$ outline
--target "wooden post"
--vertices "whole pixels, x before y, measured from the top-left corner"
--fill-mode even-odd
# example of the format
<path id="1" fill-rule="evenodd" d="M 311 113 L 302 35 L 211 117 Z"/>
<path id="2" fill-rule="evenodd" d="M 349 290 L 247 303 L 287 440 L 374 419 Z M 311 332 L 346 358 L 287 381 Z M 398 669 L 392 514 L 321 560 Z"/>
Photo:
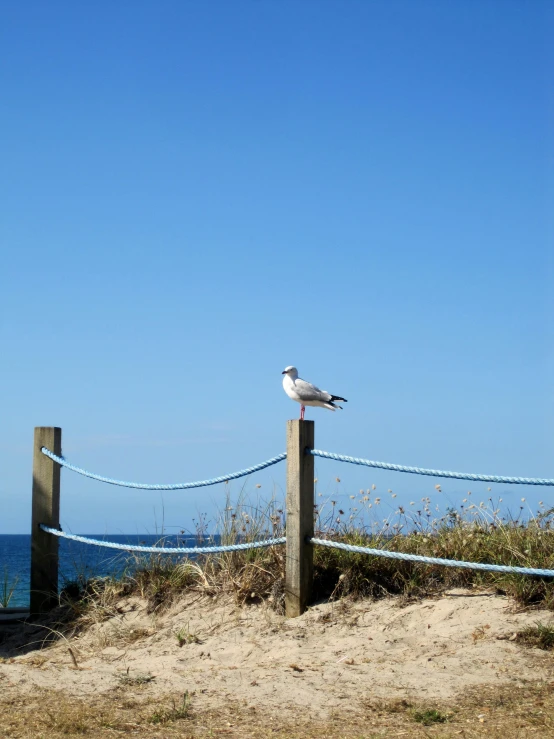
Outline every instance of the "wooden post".
<path id="1" fill-rule="evenodd" d="M 306 452 L 306 448 L 314 449 L 314 421 L 290 420 L 287 424 L 287 482 L 286 505 L 286 570 L 285 593 L 285 612 L 287 618 L 297 617 L 304 612 L 311 599 L 313 572 L 313 545 L 306 543 L 306 539 L 314 535 L 314 457 Z"/>
<path id="2" fill-rule="evenodd" d="M 45 447 L 55 454 L 61 456 L 61 427 L 36 427 L 34 433 L 32 504 L 30 607 L 31 615 L 48 611 L 58 603 L 58 538 L 42 531 L 39 527 L 40 522 L 54 528 L 59 528 L 60 500 L 60 465 L 47 457 L 41 452 L 41 448 Z"/>

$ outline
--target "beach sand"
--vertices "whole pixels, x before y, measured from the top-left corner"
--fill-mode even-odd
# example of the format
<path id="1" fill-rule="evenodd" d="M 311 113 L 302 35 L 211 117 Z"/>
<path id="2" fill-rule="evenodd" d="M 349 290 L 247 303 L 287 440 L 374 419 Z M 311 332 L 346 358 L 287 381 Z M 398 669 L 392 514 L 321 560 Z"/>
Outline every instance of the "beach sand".
<path id="1" fill-rule="evenodd" d="M 62 637 L 43 647 L 41 643 L 49 630 L 35 625 L 3 627 L 0 638 L 0 712 L 40 705 L 41 694 L 47 703 L 58 693 L 66 701 L 91 706 L 131 696 L 138 715 L 146 705 L 152 713 L 156 701 L 187 695 L 193 716 L 262 715 L 267 728 L 289 725 L 358 726 L 353 736 L 388 736 L 380 733 L 359 733 L 380 707 L 391 715 L 419 706 L 454 706 L 466 696 L 476 696 L 475 719 L 465 720 L 465 729 L 486 730 L 492 719 L 486 696 L 502 692 L 508 696 L 531 688 L 551 691 L 554 686 L 554 653 L 517 644 L 513 635 L 530 625 L 553 622 L 551 611 L 518 610 L 512 600 L 490 591 L 452 590 L 438 597 L 408 603 L 398 598 L 314 604 L 302 617 L 287 620 L 264 604 L 238 607 L 230 599 L 188 595 L 163 612 L 148 614 L 145 602 L 136 597 L 123 598 L 112 615 L 70 639 Z M 198 721 L 167 721 L 162 728 L 153 726 L 143 735 L 138 721 L 136 731 L 140 736 L 202 736 Z M 15 718 L 7 737 L 28 736 Z M 232 719 L 225 732 L 239 736 L 259 735 L 233 728 Z M 54 736 L 57 727 L 46 722 L 44 736 Z M 552 736 L 547 722 L 535 736 Z M 96 726 L 90 726 L 89 736 L 104 736 Z M 427 730 L 413 723 L 413 736 Z M 326 736 L 351 736 L 347 733 L 331 733 Z"/>

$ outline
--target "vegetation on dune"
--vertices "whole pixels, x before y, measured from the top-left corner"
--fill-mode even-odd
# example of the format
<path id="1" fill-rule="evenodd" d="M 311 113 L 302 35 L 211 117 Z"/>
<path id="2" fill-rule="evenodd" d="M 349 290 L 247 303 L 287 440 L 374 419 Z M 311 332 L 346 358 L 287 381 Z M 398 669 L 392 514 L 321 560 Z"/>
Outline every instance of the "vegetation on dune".
<path id="1" fill-rule="evenodd" d="M 4 566 L 3 573 L 0 577 L 0 608 L 7 608 L 9 605 L 18 583 L 19 578 L 17 576 L 12 579 L 9 574 L 7 566 Z"/>
<path id="2" fill-rule="evenodd" d="M 430 498 L 423 498 L 418 508 L 400 506 L 385 520 L 378 517 L 381 500 L 372 489 L 351 497 L 352 505 L 346 512 L 331 498 L 314 507 L 316 537 L 374 548 L 447 559 L 547 569 L 554 569 L 554 509 L 542 511 L 526 519 L 522 518 L 523 505 L 518 516 L 502 515 L 496 503 L 467 504 L 467 497 L 458 509 L 449 508 L 443 516 L 432 516 Z M 92 580 L 78 586 L 74 584 L 62 593 L 62 603 L 82 621 L 88 621 L 93 611 L 95 621 L 109 615 L 113 604 L 122 595 L 138 594 L 147 600 L 150 613 L 166 607 L 180 594 L 186 591 L 202 592 L 209 595 L 231 594 L 239 604 L 265 601 L 280 613 L 284 607 L 285 547 L 275 547 L 202 555 L 193 560 L 159 554 L 130 557 L 128 573 L 118 580 L 107 578 Z M 554 611 L 554 578 L 488 572 L 403 561 L 316 546 L 314 550 L 314 600 L 326 599 L 397 596 L 410 599 L 438 593 L 451 587 L 491 587 L 514 598 L 522 606 L 538 605 Z M 276 500 L 252 503 L 243 494 L 233 506 L 229 498 L 216 526 L 223 544 L 283 536 L 286 528 L 284 510 Z M 215 544 L 208 533 L 205 519 L 201 517 L 197 525 L 198 545 Z M 368 524 L 368 511 L 374 516 Z"/>

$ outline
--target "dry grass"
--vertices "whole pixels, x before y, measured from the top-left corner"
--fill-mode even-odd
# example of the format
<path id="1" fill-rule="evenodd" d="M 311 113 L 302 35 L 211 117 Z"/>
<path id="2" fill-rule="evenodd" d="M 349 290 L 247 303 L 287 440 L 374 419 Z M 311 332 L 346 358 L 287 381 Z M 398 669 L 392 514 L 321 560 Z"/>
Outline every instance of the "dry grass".
<path id="1" fill-rule="evenodd" d="M 118 579 L 101 578 L 71 583 L 61 594 L 58 618 L 75 631 L 99 626 L 117 614 L 118 603 L 122 597 L 136 595 L 147 600 L 149 613 L 155 615 L 168 607 L 185 591 L 195 591 L 213 596 L 225 594 L 232 594 L 238 604 L 268 600 L 273 602 L 276 610 L 282 609 L 283 600 L 284 558 L 283 546 L 199 556 L 195 561 L 161 554 L 131 557 L 125 574 Z M 254 507 L 242 500 L 234 508 L 227 504 L 218 525 L 222 544 L 234 543 L 238 540 L 253 541 L 274 536 L 282 536 L 284 531 L 283 512 L 274 501 Z M 215 545 L 213 539 L 200 530 L 197 535 L 197 546 Z M 112 645 L 124 639 L 124 635 L 114 635 L 111 641 Z"/>
<path id="2" fill-rule="evenodd" d="M 147 600 L 149 613 L 154 617 L 188 590 L 215 596 L 231 594 L 238 604 L 266 601 L 278 612 L 283 612 L 285 557 L 284 546 L 200 556 L 194 561 L 160 554 L 130 559 L 127 574 L 118 580 L 110 578 L 93 579 L 80 586 L 75 584 L 62 593 L 61 607 L 56 615 L 55 631 L 70 636 L 80 630 L 95 626 L 99 646 L 120 646 L 149 635 L 122 627 L 115 633 L 113 624 L 103 629 L 102 624 L 117 615 L 120 598 L 136 595 Z M 554 569 L 554 539 L 553 510 L 544 511 L 525 521 L 513 516 L 502 517 L 492 503 L 449 509 L 446 515 L 434 519 L 430 514 L 430 498 L 423 498 L 421 507 L 411 513 L 400 507 L 386 520 L 363 526 L 360 511 L 364 506 L 378 506 L 380 499 L 367 490 L 346 513 L 331 500 L 315 509 L 317 536 L 359 545 L 442 558 Z M 398 595 L 407 600 L 435 594 L 453 587 L 495 587 L 498 592 L 512 596 L 521 607 L 537 606 L 554 610 L 554 579 L 483 572 L 393 560 L 316 546 L 314 553 L 314 599 L 336 599 L 347 596 L 355 598 Z M 276 501 L 251 505 L 243 498 L 233 506 L 227 503 L 217 526 L 223 542 L 252 541 L 285 534 L 284 512 Z M 197 544 L 206 545 L 215 543 L 200 529 Z"/>
<path id="3" fill-rule="evenodd" d="M 515 641 L 531 647 L 535 647 L 544 650 L 554 650 L 554 621 L 547 624 L 537 621 L 535 626 L 531 626 L 516 634 Z"/>
<path id="4" fill-rule="evenodd" d="M 315 510 L 317 536 L 363 546 L 434 557 L 547 569 L 554 569 L 554 510 L 543 511 L 525 520 L 518 516 L 501 516 L 491 499 L 487 505 L 461 504 L 459 510 L 451 508 L 441 518 L 431 516 L 430 498 L 422 498 L 421 507 L 408 511 L 401 506 L 388 518 L 363 524 L 362 507 L 380 506 L 380 499 L 369 490 L 357 500 L 352 495 L 354 505 L 345 512 L 332 499 Z M 172 602 L 174 596 L 190 588 L 210 594 L 231 593 L 239 603 L 269 600 L 278 611 L 282 606 L 284 567 L 284 547 L 260 549 L 200 556 L 195 562 L 161 555 L 133 558 L 128 570 L 133 572 L 118 583 L 108 580 L 92 581 L 79 590 L 77 601 L 84 605 L 83 616 L 92 601 L 96 606 L 95 620 L 109 617 L 118 597 L 134 592 L 147 599 L 152 613 Z M 315 575 L 315 597 L 379 597 L 386 594 L 401 594 L 407 598 L 431 594 L 451 587 L 494 586 L 524 606 L 540 604 L 544 608 L 554 609 L 554 579 L 482 572 L 400 561 L 316 547 L 314 553 Z M 277 502 L 250 504 L 242 497 L 234 506 L 227 504 L 217 525 L 223 543 L 257 540 L 285 534 L 284 512 Z M 215 543 L 202 531 L 198 531 L 198 545 Z"/>
<path id="5" fill-rule="evenodd" d="M 69 736 L 101 737 L 123 735 L 153 739 L 211 737 L 215 736 L 290 739 L 364 739 L 399 736 L 414 737 L 490 737 L 494 739 L 523 739 L 527 737 L 554 737 L 554 684 L 521 685 L 515 691 L 513 687 L 482 689 L 445 704 L 424 705 L 406 700 L 370 701 L 333 715 L 324 721 L 310 719 L 306 713 L 280 706 L 249 706 L 244 703 L 230 702 L 220 708 L 201 711 L 195 695 L 166 696 L 156 700 L 140 695 L 140 689 L 130 684 L 105 695 L 85 700 L 71 699 L 56 691 L 42 692 L 26 699 L 0 702 L 3 730 L 6 739 L 62 739 Z"/>
<path id="6" fill-rule="evenodd" d="M 17 576 L 10 578 L 7 566 L 4 566 L 2 575 L 0 575 L 0 607 L 8 607 L 18 583 L 19 579 Z"/>
<path id="7" fill-rule="evenodd" d="M 523 520 L 521 506 L 517 515 L 501 515 L 499 506 L 491 500 L 474 504 L 466 497 L 458 509 L 448 508 L 446 515 L 433 517 L 430 498 L 424 498 L 408 510 L 400 505 L 389 518 L 374 520 L 371 525 L 359 525 L 363 506 L 381 506 L 381 499 L 368 490 L 361 491 L 352 508 L 344 513 L 331 499 L 329 508 L 320 507 L 318 522 L 320 531 L 329 539 L 374 548 L 447 559 L 545 569 L 554 569 L 554 529 L 553 510 L 543 510 Z M 337 598 L 345 595 L 378 597 L 390 594 L 411 598 L 438 593 L 450 587 L 491 586 L 512 597 L 523 607 L 537 605 L 554 611 L 554 579 L 541 577 L 486 572 L 412 563 L 316 547 L 314 555 L 316 596 Z"/>

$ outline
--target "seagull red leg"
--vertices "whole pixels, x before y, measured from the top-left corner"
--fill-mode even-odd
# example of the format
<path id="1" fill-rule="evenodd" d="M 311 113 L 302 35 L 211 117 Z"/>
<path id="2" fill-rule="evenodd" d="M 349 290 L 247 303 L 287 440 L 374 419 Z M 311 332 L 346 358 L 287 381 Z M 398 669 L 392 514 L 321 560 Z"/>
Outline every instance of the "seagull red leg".
<path id="1" fill-rule="evenodd" d="M 303 405 L 301 405 L 300 416 L 300 420 L 304 420 L 305 406 Z"/>

